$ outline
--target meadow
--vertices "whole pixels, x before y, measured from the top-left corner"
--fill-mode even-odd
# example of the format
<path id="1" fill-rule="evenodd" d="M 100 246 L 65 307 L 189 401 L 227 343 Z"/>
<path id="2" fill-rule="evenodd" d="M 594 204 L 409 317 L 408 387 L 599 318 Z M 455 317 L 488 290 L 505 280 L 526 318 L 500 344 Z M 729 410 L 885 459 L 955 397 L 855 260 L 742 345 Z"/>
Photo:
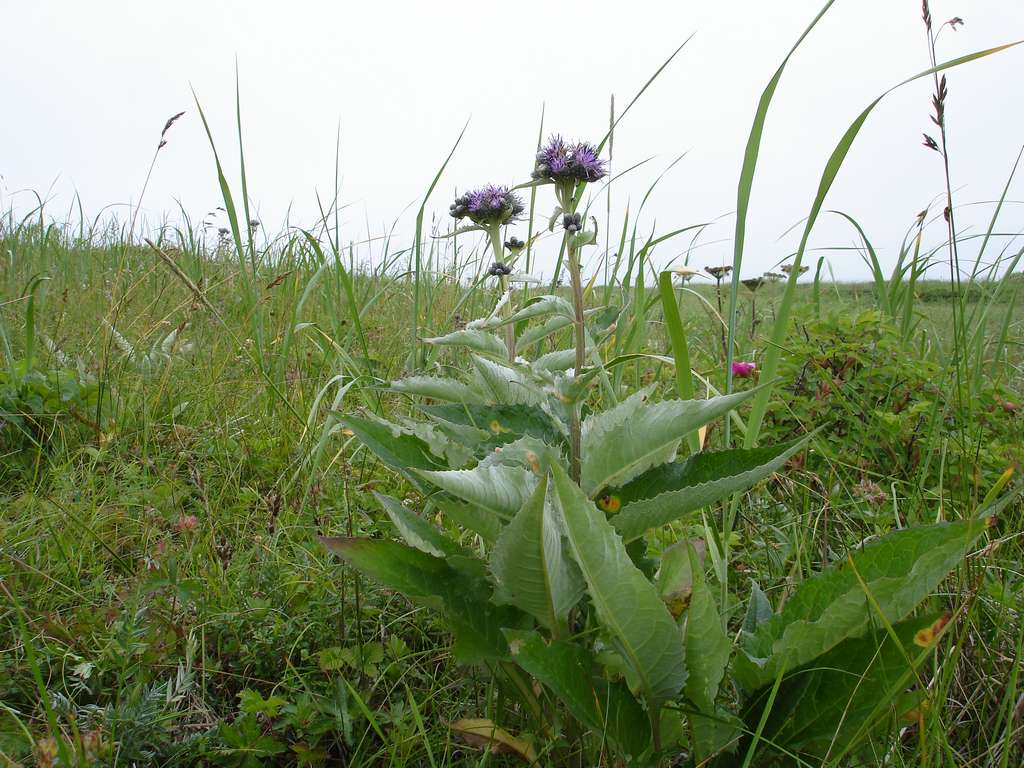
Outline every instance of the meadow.
<path id="1" fill-rule="evenodd" d="M 135 223 L 52 216 L 46 206 L 0 217 L 0 755 L 5 765 L 688 766 L 1020 766 L 1024 760 L 1024 636 L 1020 482 L 1024 342 L 1022 250 L 1003 192 L 984 236 L 957 233 L 951 191 L 909 226 L 894 268 L 881 266 L 868 233 L 858 232 L 869 282 L 833 282 L 826 258 L 806 251 L 807 237 L 860 126 L 843 136 L 825 172 L 799 249 L 776 275 L 744 265 L 743 223 L 763 125 L 781 68 L 758 106 L 742 174 L 732 260 L 707 264 L 692 246 L 699 226 L 642 233 L 634 220 L 605 221 L 592 195 L 605 180 L 604 144 L 543 139 L 518 188 L 480 187 L 455 199 L 451 221 L 425 225 L 444 165 L 425 194 L 410 247 L 385 238 L 350 242 L 329 213 L 310 229 L 268 233 L 251 217 L 246 189 L 232 189 L 218 159 L 223 227 L 184 222 L 140 235 Z M 557 281 L 531 277 L 535 247 L 558 243 Z M 937 135 L 942 127 L 946 67 L 934 65 Z"/>

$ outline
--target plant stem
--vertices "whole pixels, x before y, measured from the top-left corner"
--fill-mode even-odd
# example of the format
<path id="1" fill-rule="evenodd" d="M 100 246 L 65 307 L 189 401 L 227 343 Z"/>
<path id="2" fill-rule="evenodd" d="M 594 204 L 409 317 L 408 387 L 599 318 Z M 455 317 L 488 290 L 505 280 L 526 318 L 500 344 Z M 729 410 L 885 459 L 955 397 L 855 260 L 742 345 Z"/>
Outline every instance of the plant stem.
<path id="1" fill-rule="evenodd" d="M 488 232 L 493 255 L 496 262 L 502 262 L 503 248 L 499 225 L 495 224 L 488 228 Z M 505 342 L 510 362 L 515 362 L 516 350 L 515 330 L 513 324 L 506 324 L 505 329 Z M 498 279 L 502 297 L 509 291 L 509 281 L 507 276 L 503 275 Z M 505 318 L 509 317 L 512 311 L 510 298 L 503 308 L 502 313 Z"/>
<path id="2" fill-rule="evenodd" d="M 585 352 L 584 299 L 578 249 L 571 238 L 567 242 L 568 260 L 573 295 L 575 342 L 575 375 L 579 376 L 585 364 Z M 580 403 L 573 403 L 570 427 L 570 475 L 574 482 L 580 483 L 581 434 Z"/>

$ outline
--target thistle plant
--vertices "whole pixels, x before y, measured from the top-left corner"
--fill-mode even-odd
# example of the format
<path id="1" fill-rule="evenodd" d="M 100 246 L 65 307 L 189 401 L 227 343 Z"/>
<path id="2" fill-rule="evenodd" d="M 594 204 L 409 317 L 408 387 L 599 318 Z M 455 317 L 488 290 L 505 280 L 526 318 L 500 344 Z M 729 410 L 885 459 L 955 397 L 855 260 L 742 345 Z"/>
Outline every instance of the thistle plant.
<path id="1" fill-rule="evenodd" d="M 504 247 L 501 237 L 501 229 L 516 219 L 525 209 L 519 196 L 505 186 L 487 185 L 466 193 L 456 198 L 449 208 L 450 215 L 457 220 L 468 218 L 473 224 L 457 229 L 458 233 L 480 231 L 485 232 L 495 260 L 487 274 L 497 277 L 502 295 L 510 291 L 508 277 L 511 273 L 511 268 L 504 260 Z M 509 360 L 515 360 L 514 334 L 506 330 L 506 347 Z M 514 256 L 518 253 L 519 248 L 509 248 Z M 520 242 L 514 238 L 508 242 L 514 245 Z"/>
<path id="2" fill-rule="evenodd" d="M 538 153 L 532 177 L 537 182 L 554 184 L 557 206 L 550 219 L 552 228 L 560 215 L 562 219 L 563 241 L 570 277 L 574 314 L 575 364 L 574 371 L 578 373 L 584 369 L 586 355 L 586 330 L 584 320 L 584 302 L 580 248 L 597 243 L 597 222 L 593 219 L 593 229 L 584 230 L 583 217 L 576 211 L 586 183 L 597 181 L 606 176 L 606 167 L 596 148 L 587 142 L 568 143 L 559 135 L 553 135 Z M 578 403 L 572 410 L 570 424 L 570 476 L 576 483 L 580 480 L 581 422 Z"/>
<path id="3" fill-rule="evenodd" d="M 914 615 L 915 608 L 960 561 L 987 526 L 980 515 L 954 523 L 897 531 L 798 585 L 778 612 L 755 584 L 747 600 L 746 618 L 733 621 L 735 606 L 716 597 L 702 555 L 721 551 L 703 542 L 721 536 L 700 512 L 770 476 L 808 446 L 813 433 L 788 443 L 711 452 L 689 436 L 749 401 L 762 386 L 703 400 L 658 399 L 656 383 L 620 399 L 600 351 L 614 329 L 616 309 L 584 306 L 580 252 L 597 238 L 577 209 L 583 186 L 600 173 L 595 154 L 583 153 L 573 177 L 554 161 L 569 155 L 559 138 L 542 151 L 532 185 L 554 184 L 558 205 L 552 226 L 561 223 L 572 287 L 572 302 L 556 294 L 531 297 L 517 306 L 506 292 L 491 313 L 427 343 L 469 355 L 470 375 L 465 379 L 419 374 L 391 382 L 390 389 L 413 400 L 417 416 L 385 419 L 374 413 L 344 415 L 338 423 L 420 494 L 412 505 L 378 493 L 375 498 L 402 541 L 325 537 L 326 546 L 376 581 L 444 614 L 455 641 L 451 652 L 463 663 L 485 665 L 516 699 L 514 710 L 495 713 L 503 722 L 472 719 L 476 735 L 500 732 L 530 762 L 659 766 L 685 752 L 690 764 L 768 766 L 798 756 L 806 762 L 839 761 L 873 739 L 890 737 L 900 715 L 925 704 L 926 691 L 914 688 L 916 670 L 929 656 L 949 619 L 934 611 Z M 507 347 L 495 333 L 504 329 L 524 351 L 572 326 L 574 345 L 529 359 L 506 360 Z M 493 228 L 511 219 L 515 206 L 501 204 L 478 214 L 474 225 Z M 453 214 L 470 217 L 472 195 L 457 200 Z M 754 374 L 754 365 L 738 362 L 737 376 Z M 501 279 L 510 278 L 502 261 L 491 269 Z M 508 730 L 518 721 L 527 732 L 513 738 Z"/>

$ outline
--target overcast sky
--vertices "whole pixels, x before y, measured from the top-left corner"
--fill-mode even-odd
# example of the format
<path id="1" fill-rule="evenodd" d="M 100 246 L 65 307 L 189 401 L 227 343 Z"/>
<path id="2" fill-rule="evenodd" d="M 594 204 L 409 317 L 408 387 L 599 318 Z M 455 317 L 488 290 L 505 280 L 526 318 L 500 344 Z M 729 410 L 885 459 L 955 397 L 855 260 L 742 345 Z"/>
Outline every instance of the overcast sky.
<path id="1" fill-rule="evenodd" d="M 607 127 L 610 94 L 620 110 L 673 50 L 693 32 L 694 37 L 620 125 L 615 136 L 613 170 L 654 158 L 613 186 L 612 229 L 621 226 L 621 209 L 630 198 L 635 208 L 649 185 L 679 154 L 688 153 L 660 183 L 641 217 L 641 231 L 663 231 L 720 218 L 691 257 L 696 266 L 730 260 L 738 173 L 758 97 L 787 51 L 820 8 L 823 0 L 774 2 L 619 0 L 438 3 L 378 0 L 371 2 L 258 2 L 25 0 L 5 3 L 0 89 L 6 104 L 0 126 L 0 209 L 27 210 L 34 202 L 22 189 L 50 195 L 50 215 L 64 220 L 76 189 L 88 214 L 136 201 L 160 130 L 171 113 L 186 110 L 161 153 L 142 207 L 151 222 L 181 205 L 197 220 L 221 202 L 212 156 L 190 89 L 195 90 L 233 180 L 237 175 L 234 93 L 237 57 L 250 196 L 266 228 L 315 221 L 317 193 L 332 198 L 336 133 L 340 124 L 344 240 L 381 234 L 399 216 L 398 240 L 411 237 L 417 202 L 467 121 L 469 127 L 431 202 L 430 210 L 443 218 L 454 190 L 489 182 L 512 183 L 528 179 L 543 104 L 546 131 L 598 141 Z M 838 0 L 790 62 L 769 114 L 749 220 L 745 274 L 765 271 L 796 248 L 797 233 L 782 235 L 807 214 L 826 158 L 857 113 L 887 87 L 929 66 L 919 0 Z M 891 262 L 906 229 L 943 188 L 941 159 L 921 146 L 921 132 L 935 130 L 929 122 L 931 83 L 925 79 L 892 93 L 871 116 L 826 203 L 859 219 L 885 262 Z M 950 71 L 947 115 L 953 183 L 961 203 L 997 199 L 1024 141 L 1024 46 Z M 1018 0 L 933 1 L 936 21 L 962 15 L 966 26 L 939 39 L 940 60 L 1024 37 L 1024 4 Z M 856 245 L 851 227 L 826 214 L 812 239 L 812 247 Z M 861 278 L 866 272 L 856 251 L 827 253 L 838 278 Z M 1010 205 L 1001 221 L 1001 231 L 1024 230 L 1024 206 Z M 964 208 L 962 224 L 984 230 L 991 206 Z M 683 240 L 655 252 L 659 264 L 675 260 L 688 244 Z M 547 190 L 540 195 L 545 210 L 554 203 Z M 1010 198 L 1024 198 L 1020 183 L 1015 183 Z M 941 220 L 928 231 L 939 242 Z M 541 249 L 549 266 L 553 244 Z"/>

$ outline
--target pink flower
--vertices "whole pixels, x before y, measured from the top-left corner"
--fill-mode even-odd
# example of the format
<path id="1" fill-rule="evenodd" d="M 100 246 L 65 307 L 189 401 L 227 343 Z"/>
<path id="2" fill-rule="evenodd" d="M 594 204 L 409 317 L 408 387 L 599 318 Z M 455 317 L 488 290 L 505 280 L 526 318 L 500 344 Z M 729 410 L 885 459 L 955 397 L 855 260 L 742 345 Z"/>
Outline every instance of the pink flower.
<path id="1" fill-rule="evenodd" d="M 756 368 L 756 364 L 753 362 L 736 361 L 732 363 L 732 375 L 736 378 L 748 378 L 754 375 Z"/>
<path id="2" fill-rule="evenodd" d="M 193 531 L 197 529 L 199 525 L 199 519 L 194 515 L 182 515 L 179 519 L 173 526 L 177 532 L 182 533 Z"/>

